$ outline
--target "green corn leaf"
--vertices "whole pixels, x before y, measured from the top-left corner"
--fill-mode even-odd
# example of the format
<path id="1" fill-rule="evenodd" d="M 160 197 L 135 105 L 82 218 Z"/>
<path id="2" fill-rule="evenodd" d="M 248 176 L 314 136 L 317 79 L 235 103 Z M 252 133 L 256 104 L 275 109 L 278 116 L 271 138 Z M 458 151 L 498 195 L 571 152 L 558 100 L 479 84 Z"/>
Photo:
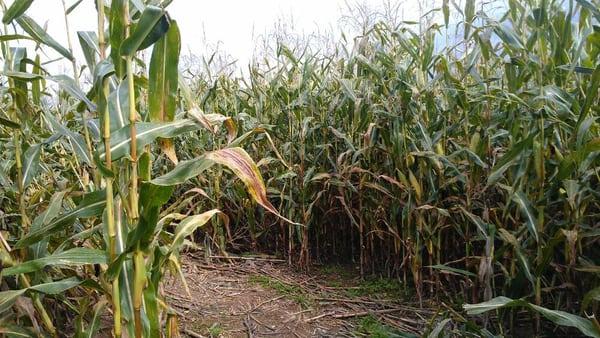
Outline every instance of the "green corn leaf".
<path id="1" fill-rule="evenodd" d="M 41 104 L 42 91 L 45 89 L 45 80 L 42 78 L 32 81 L 32 97 L 34 104 L 40 106 Z M 39 54 L 37 54 L 34 63 L 32 72 L 41 76 L 44 71 L 41 65 L 41 59 Z"/>
<path id="2" fill-rule="evenodd" d="M 77 266 L 95 264 L 107 264 L 107 257 L 105 251 L 86 248 L 74 248 L 63 252 L 54 254 L 41 258 L 24 262 L 14 266 L 6 268 L 2 270 L 2 276 L 7 276 L 37 271 L 42 269 L 47 266 Z M 49 286 L 46 288 L 42 288 L 41 291 L 46 290 L 55 290 Z"/>
<path id="3" fill-rule="evenodd" d="M 469 277 L 474 277 L 478 276 L 476 274 L 466 270 L 454 268 L 443 264 L 435 264 L 437 265 L 427 266 L 425 267 L 432 268 L 438 270 L 439 270 L 453 274 L 466 276 Z"/>
<path id="4" fill-rule="evenodd" d="M 591 2 L 588 0 L 576 0 L 580 5 L 590 11 L 594 16 L 599 23 L 600 21 L 600 10 L 597 3 L 594 6 L 593 1 Z"/>
<path id="5" fill-rule="evenodd" d="M 24 72 L 14 71 L 3 71 L 5 72 L 0 72 L 0 74 L 11 78 L 26 81 L 31 81 L 41 79 L 44 77 L 42 75 Z"/>
<path id="6" fill-rule="evenodd" d="M 164 186 L 174 186 L 183 183 L 190 179 L 199 175 L 210 167 L 215 163 L 204 157 L 180 162 L 175 168 L 166 174 L 156 178 L 151 181 L 152 184 Z"/>
<path id="7" fill-rule="evenodd" d="M 164 186 L 154 185 L 147 182 L 143 182 L 141 187 L 139 204 L 140 208 L 140 218 L 138 226 L 127 235 L 127 251 L 131 251 L 138 247 L 145 249 L 151 244 L 154 234 L 160 231 L 161 224 L 159 220 L 160 211 L 164 204 L 168 202 L 174 190 L 172 186 Z"/>
<path id="8" fill-rule="evenodd" d="M 151 282 L 150 280 L 143 292 L 144 301 L 145 313 L 148 318 L 149 322 L 149 332 L 148 337 L 157 338 L 161 337 L 161 329 L 160 312 L 158 304 L 157 295 L 157 290 L 158 286 Z"/>
<path id="9" fill-rule="evenodd" d="M 16 19 L 16 20 L 23 29 L 26 32 L 34 39 L 38 42 L 46 45 L 50 47 L 56 51 L 63 56 L 72 61 L 74 59 L 73 55 L 69 51 L 69 50 L 62 46 L 55 40 L 41 27 L 32 19 L 26 15 L 23 15 Z"/>
<path id="10" fill-rule="evenodd" d="M 475 0 L 466 0 L 465 3 L 464 15 L 465 17 L 464 38 L 465 40 L 469 37 L 470 30 L 475 14 Z"/>
<path id="11" fill-rule="evenodd" d="M 30 7 L 34 0 L 15 0 L 3 15 L 2 22 L 6 25 L 10 24 L 14 19 L 20 17 Z"/>
<path id="12" fill-rule="evenodd" d="M 535 216 L 531 207 L 531 204 L 528 199 L 522 191 L 518 191 L 513 195 L 513 199 L 517 204 L 521 210 L 522 213 L 525 218 L 526 224 L 529 231 L 534 238 L 536 242 L 539 242 L 539 237 L 536 224 L 537 217 Z"/>
<path id="13" fill-rule="evenodd" d="M 49 223 L 58 216 L 62 208 L 63 199 L 66 194 L 66 191 L 59 191 L 52 196 L 47 209 L 35 218 L 31 226 L 32 232 L 44 225 Z M 32 259 L 41 258 L 47 254 L 47 246 L 48 240 L 42 240 L 32 246 Z"/>
<path id="14" fill-rule="evenodd" d="M 460 208 L 465 215 L 477 226 L 477 228 L 483 237 L 486 238 L 489 236 L 490 231 L 489 229 L 490 225 L 482 220 L 479 216 L 473 214 L 465 209 L 461 206 Z"/>
<path id="15" fill-rule="evenodd" d="M 35 338 L 40 337 L 31 330 L 22 326 L 22 325 L 3 324 L 0 328 L 0 333 L 6 337 L 12 337 L 19 338 L 17 337 L 30 338 Z"/>
<path id="16" fill-rule="evenodd" d="M 162 122 L 171 121 L 174 119 L 178 93 L 178 63 L 180 50 L 181 46 L 179 28 L 173 20 L 167 33 L 155 44 L 150 62 L 148 95 L 149 117 L 151 122 Z"/>
<path id="17" fill-rule="evenodd" d="M 125 72 L 125 61 L 122 57 L 120 50 L 124 39 L 125 41 L 125 34 L 126 28 L 123 19 L 125 14 L 124 5 L 126 0 L 111 0 L 110 21 L 110 32 L 109 36 L 110 42 L 110 54 L 116 73 L 119 78 L 122 78 Z"/>
<path id="18" fill-rule="evenodd" d="M 97 302 L 94 306 L 94 310 L 93 315 L 90 321 L 87 329 L 83 331 L 79 337 L 93 338 L 98 336 L 102 317 L 109 302 L 105 299 L 101 299 L 101 300 Z"/>
<path id="19" fill-rule="evenodd" d="M 78 7 L 78 5 L 84 0 L 79 0 L 74 3 L 74 4 L 67 8 L 67 10 L 65 12 L 66 15 L 68 15 L 74 10 Z"/>
<path id="20" fill-rule="evenodd" d="M 4 41 L 19 40 L 23 39 L 26 40 L 34 40 L 30 37 L 25 35 L 15 34 L 7 34 L 5 35 L 0 35 L 0 41 Z"/>
<path id="21" fill-rule="evenodd" d="M 576 328 L 584 334 L 590 337 L 600 337 L 600 330 L 594 325 L 592 321 L 563 311 L 552 310 L 532 304 L 520 299 L 516 300 L 501 296 L 492 299 L 488 301 L 476 304 L 465 304 L 463 307 L 469 315 L 478 315 L 489 311 L 512 307 L 525 307 L 530 309 L 539 313 L 547 319 L 558 325 L 572 327 Z"/>
<path id="22" fill-rule="evenodd" d="M 352 102 L 356 102 L 357 98 L 354 92 L 353 86 L 350 79 L 339 79 L 342 89 L 346 95 Z"/>
<path id="23" fill-rule="evenodd" d="M 581 307 L 584 311 L 588 309 L 590 302 L 595 301 L 600 302 L 600 287 L 596 287 L 586 293 L 583 299 Z"/>
<path id="24" fill-rule="evenodd" d="M 22 171 L 23 187 L 27 187 L 31 182 L 38 172 L 40 167 L 40 160 L 41 148 L 42 144 L 37 144 L 28 148 L 24 155 L 24 159 Z"/>
<path id="25" fill-rule="evenodd" d="M 77 207 L 59 216 L 50 222 L 36 229 L 32 229 L 28 234 L 24 236 L 15 244 L 15 248 L 23 248 L 38 242 L 41 240 L 50 236 L 55 232 L 73 223 L 78 218 L 86 218 L 101 215 L 106 205 L 105 190 L 97 191 L 87 194 L 77 206 Z"/>
<path id="26" fill-rule="evenodd" d="M 213 216 L 218 215 L 222 218 L 225 223 L 228 224 L 229 220 L 227 216 L 218 209 L 214 209 L 198 215 L 190 216 L 184 219 L 177 227 L 175 231 L 173 240 L 171 244 L 170 250 L 175 252 L 179 251 L 182 245 L 185 238 L 190 235 L 198 228 L 206 224 Z"/>
<path id="27" fill-rule="evenodd" d="M 487 185 L 490 186 L 497 182 L 501 178 L 505 171 L 513 165 L 520 157 L 525 151 L 531 149 L 533 142 L 536 133 L 531 133 L 526 139 L 519 142 L 513 145 L 508 152 L 506 152 L 494 166 L 488 177 L 487 181 Z"/>
<path id="28" fill-rule="evenodd" d="M 121 55 L 126 56 L 131 56 L 136 52 L 149 47 L 164 35 L 167 31 L 169 27 L 169 21 L 165 11 L 161 8 L 154 6 L 146 6 L 135 29 L 129 37 L 124 40 L 120 48 Z"/>
<path id="29" fill-rule="evenodd" d="M 129 122 L 128 123 L 129 101 L 128 99 L 129 95 L 129 91 L 127 83 L 123 81 L 118 86 L 116 90 L 112 91 L 109 95 L 108 102 L 108 106 L 110 117 L 110 124 L 111 132 L 114 132 L 118 130 L 127 126 Z"/>
<path id="30" fill-rule="evenodd" d="M 136 123 L 137 137 L 137 146 L 139 152 L 147 145 L 151 143 L 158 138 L 171 138 L 187 132 L 199 130 L 200 126 L 194 122 L 188 119 L 181 120 L 165 123 L 154 123 L 142 122 Z M 130 149 L 130 142 L 131 142 L 129 126 L 128 125 L 111 134 L 111 149 L 112 159 L 116 160 L 128 154 Z M 105 156 L 105 150 L 101 148 L 99 158 L 103 160 Z"/>
<path id="31" fill-rule="evenodd" d="M 6 311 L 11 308 L 18 298 L 26 292 L 26 288 L 21 290 L 14 290 L 4 291 L 0 292 L 0 313 L 2 313 Z"/>
<path id="32" fill-rule="evenodd" d="M 40 284 L 28 288 L 28 290 L 32 290 L 46 294 L 54 295 L 63 293 L 67 290 L 77 286 L 83 282 L 78 279 L 79 278 L 73 277 L 57 281 Z"/>
<path id="33" fill-rule="evenodd" d="M 76 83 L 72 78 L 66 75 L 62 74 L 60 75 L 50 76 L 46 78 L 57 83 L 60 87 L 60 88 L 64 90 L 76 99 L 80 100 L 85 103 L 90 111 L 96 111 L 96 105 L 92 102 L 91 102 L 87 96 Z"/>
<path id="34" fill-rule="evenodd" d="M 66 127 L 54 118 L 53 114 L 46 113 L 45 116 L 50 123 L 54 132 L 58 135 L 65 136 L 71 140 L 70 145 L 73 149 L 75 153 L 82 162 L 89 164 L 93 163 L 89 153 L 86 145 L 85 140 L 81 134 L 73 132 Z"/>
<path id="35" fill-rule="evenodd" d="M 577 122 L 577 127 L 578 131 L 582 124 L 586 119 L 589 111 L 592 106 L 594 101 L 598 95 L 598 91 L 600 84 L 600 64 L 598 64 L 595 69 L 589 81 L 588 88 L 586 92 L 584 104 L 580 112 L 580 115 Z"/>
<path id="36" fill-rule="evenodd" d="M 517 34 L 512 27 L 502 24 L 497 24 L 492 28 L 496 34 L 505 44 L 515 49 L 520 50 L 525 49 L 524 45 L 520 38 Z"/>
<path id="37" fill-rule="evenodd" d="M 16 301 L 19 297 L 25 294 L 25 292 L 29 290 L 52 295 L 60 294 L 71 288 L 78 286 L 81 282 L 78 278 L 74 277 L 73 278 L 63 279 L 63 280 L 40 284 L 24 289 L 16 290 L 12 290 L 0 292 L 0 313 L 2 313 L 10 308 Z M 8 328 L 3 325 L 0 328 L 0 333 L 11 334 L 13 330 L 9 330 L 3 331 Z M 20 333 L 15 333 L 17 337 L 21 336 L 26 337 L 31 337 Z M 3 270 L 1 274 L 5 275 L 5 270 Z"/>
<path id="38" fill-rule="evenodd" d="M 443 0 L 442 8 L 444 19 L 445 26 L 448 27 L 449 21 L 450 10 L 449 7 L 449 0 Z"/>
<path id="39" fill-rule="evenodd" d="M 98 38 L 96 32 L 90 31 L 78 31 L 77 34 L 80 45 L 85 59 L 88 67 L 91 73 L 94 73 L 94 70 L 97 63 L 97 58 L 100 54 L 98 43 Z"/>
<path id="40" fill-rule="evenodd" d="M 519 264 L 523 270 L 526 277 L 532 283 L 532 287 L 535 287 L 535 280 L 531 272 L 530 264 L 522 249 L 520 244 L 515 236 L 511 233 L 505 229 L 501 228 L 498 231 L 500 237 L 506 242 L 512 246 L 517 256 Z"/>

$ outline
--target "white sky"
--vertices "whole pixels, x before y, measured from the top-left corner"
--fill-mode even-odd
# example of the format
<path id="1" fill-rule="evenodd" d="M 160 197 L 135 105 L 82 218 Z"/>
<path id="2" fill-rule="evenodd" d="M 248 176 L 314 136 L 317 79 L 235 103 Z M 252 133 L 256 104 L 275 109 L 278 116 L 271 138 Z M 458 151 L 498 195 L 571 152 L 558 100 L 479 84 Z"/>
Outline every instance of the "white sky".
<path id="1" fill-rule="evenodd" d="M 331 30 L 336 33 L 342 10 L 346 8 L 345 0 L 213 0 L 209 1 L 193 0 L 175 0 L 168 8 L 171 17 L 178 22 L 182 36 L 182 54 L 194 53 L 199 55 L 205 53 L 207 43 L 213 47 L 218 44 L 220 49 L 228 53 L 234 58 L 239 60 L 238 65 L 243 67 L 251 59 L 254 48 L 255 37 L 270 31 L 280 18 L 294 18 L 294 31 L 298 33 L 309 33 L 319 30 Z M 47 22 L 49 34 L 65 46 L 67 46 L 62 4 L 61 0 L 37 0 L 26 13 L 42 26 Z M 84 0 L 69 16 L 71 33 L 74 51 L 79 63 L 83 61 L 76 32 L 86 30 L 97 30 L 94 0 Z M 409 14 L 413 13 L 418 0 L 403 0 L 406 9 L 402 12 Z M 379 7 L 384 0 L 360 0 L 360 2 Z M 68 8 L 76 0 L 66 0 Z M 352 3 L 357 0 L 348 0 Z"/>

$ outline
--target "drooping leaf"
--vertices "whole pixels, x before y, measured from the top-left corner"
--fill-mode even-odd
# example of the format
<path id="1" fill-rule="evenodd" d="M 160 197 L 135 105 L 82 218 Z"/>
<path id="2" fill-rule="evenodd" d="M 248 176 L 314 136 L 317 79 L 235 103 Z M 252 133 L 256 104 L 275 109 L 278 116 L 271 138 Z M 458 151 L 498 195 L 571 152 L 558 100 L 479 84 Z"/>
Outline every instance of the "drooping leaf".
<path id="1" fill-rule="evenodd" d="M 506 170 L 512 166 L 520 157 L 524 153 L 532 147 L 534 136 L 535 138 L 536 133 L 531 133 L 527 138 L 514 144 L 500 159 L 494 166 L 488 177 L 487 182 L 488 186 L 492 185 L 498 181 L 502 176 Z"/>
<path id="2" fill-rule="evenodd" d="M 600 330 L 593 324 L 591 320 L 587 319 L 562 311 L 548 309 L 532 304 L 520 299 L 515 300 L 502 296 L 491 299 L 488 301 L 476 304 L 465 304 L 463 307 L 469 315 L 478 315 L 490 311 L 510 307 L 526 307 L 533 311 L 537 311 L 547 319 L 559 325 L 572 327 L 576 328 L 584 334 L 591 337 L 600 337 Z"/>
<path id="3" fill-rule="evenodd" d="M 102 191 L 96 191 L 85 195 L 81 202 L 73 209 L 61 215 L 46 225 L 36 229 L 32 229 L 29 233 L 24 236 L 15 244 L 15 248 L 21 248 L 26 247 L 52 235 L 55 232 L 74 222 L 78 218 L 86 218 L 101 215 L 106 204 L 105 191 L 101 190 Z"/>
<path id="4" fill-rule="evenodd" d="M 476 277 L 477 275 L 476 274 L 466 270 L 454 268 L 443 264 L 436 264 L 438 265 L 426 266 L 428 267 L 447 272 L 454 274 L 466 276 L 471 277 Z"/>
<path id="5" fill-rule="evenodd" d="M 83 282 L 76 277 L 71 277 L 63 280 L 46 283 L 40 284 L 35 285 L 28 288 L 28 289 L 43 293 L 48 294 L 54 295 L 63 293 L 67 290 L 79 285 Z"/>
<path id="6" fill-rule="evenodd" d="M 496 34 L 505 44 L 515 49 L 520 50 L 525 49 L 524 45 L 519 36 L 512 27 L 506 24 L 497 24 L 492 28 Z"/>
<path id="7" fill-rule="evenodd" d="M 77 34 L 82 51 L 88 67 L 93 74 L 95 66 L 97 63 L 97 58 L 100 54 L 98 43 L 98 38 L 96 32 L 90 31 L 78 31 Z"/>
<path id="8" fill-rule="evenodd" d="M 171 138 L 181 134 L 201 129 L 199 125 L 188 119 L 184 119 L 166 123 L 156 123 L 142 122 L 136 123 L 137 137 L 137 146 L 139 152 L 147 145 L 151 143 L 158 138 Z M 111 149 L 112 159 L 116 160 L 128 154 L 130 149 L 130 142 L 131 142 L 129 126 L 128 125 L 111 134 Z M 99 158 L 103 160 L 105 156 L 105 150 L 102 148 Z"/>
<path id="9" fill-rule="evenodd" d="M 533 213 L 531 206 L 531 204 L 528 199 L 522 191 L 518 191 L 513 195 L 513 199 L 517 204 L 521 210 L 522 213 L 525 218 L 526 223 L 529 231 L 534 238 L 536 242 L 540 241 L 537 229 L 537 218 Z"/>
<path id="10" fill-rule="evenodd" d="M 66 75 L 63 74 L 59 75 L 53 75 L 46 78 L 57 83 L 60 87 L 60 88 L 64 90 L 76 99 L 80 100 L 85 103 L 90 111 L 96 111 L 96 105 L 91 101 L 89 99 L 86 95 L 76 83 L 73 79 Z"/>
<path id="11" fill-rule="evenodd" d="M 267 197 L 267 191 L 260 173 L 255 163 L 246 152 L 242 148 L 237 147 L 233 148 L 227 148 L 211 152 L 194 160 L 186 161 L 182 162 L 174 168 L 172 172 L 166 174 L 151 181 L 152 184 L 163 185 L 171 185 L 183 183 L 188 179 L 197 175 L 211 166 L 215 163 L 223 165 L 230 169 L 245 185 L 249 193 L 256 202 L 272 213 L 289 223 L 297 224 L 282 216 L 270 202 Z"/>
<path id="12" fill-rule="evenodd" d="M 3 125 L 7 127 L 15 129 L 19 129 L 21 126 L 20 124 L 12 121 L 11 120 L 0 117 L 0 125 Z"/>
<path id="13" fill-rule="evenodd" d="M 6 311 L 11 308 L 18 298 L 26 292 L 26 288 L 21 290 L 14 290 L 4 291 L 0 292 L 0 313 L 2 313 Z"/>
<path id="14" fill-rule="evenodd" d="M 230 222 L 226 215 L 217 209 L 214 209 L 203 213 L 198 215 L 190 216 L 184 219 L 177 227 L 175 231 L 173 240 L 171 244 L 171 251 L 178 251 L 183 243 L 184 239 L 185 238 L 190 235 L 198 228 L 206 224 L 213 216 L 218 215 L 222 218 L 225 223 Z"/>
<path id="15" fill-rule="evenodd" d="M 16 290 L 12 290 L 0 292 L 0 313 L 1 313 L 9 309 L 16 301 L 19 297 L 25 294 L 25 292 L 29 290 L 52 295 L 60 294 L 71 288 L 78 286 L 81 282 L 78 278 L 74 277 L 56 281 L 35 285 L 28 288 Z M 3 331 L 7 328 L 3 325 L 0 328 L 0 333 L 9 334 L 13 334 L 12 330 Z M 9 275 L 4 273 L 6 269 L 2 271 L 2 275 Z M 16 336 L 20 336 L 18 332 L 15 332 Z M 27 334 L 23 337 L 29 337 Z"/>
<path id="16" fill-rule="evenodd" d="M 62 266 L 76 266 L 94 264 L 107 264 L 107 257 L 105 252 L 101 250 L 86 248 L 74 248 L 60 253 L 56 253 L 45 257 L 20 263 L 14 266 L 3 269 L 1 275 L 7 276 L 37 271 L 47 266 L 53 266 L 57 265 Z M 50 289 L 43 289 L 40 291 L 47 290 L 52 290 Z"/>
<path id="17" fill-rule="evenodd" d="M 150 46 L 159 39 L 167 32 L 169 25 L 169 21 L 164 10 L 158 7 L 149 5 L 145 8 L 137 24 L 135 29 L 128 38 L 124 40 L 120 48 L 121 55 L 126 56 L 130 56 L 139 50 L 142 50 Z"/>
<path id="18" fill-rule="evenodd" d="M 58 135 L 64 136 L 70 139 L 69 145 L 71 146 L 74 152 L 83 163 L 91 164 L 93 159 L 90 157 L 84 137 L 80 134 L 74 132 L 70 130 L 58 121 L 55 118 L 52 114 L 46 113 L 45 117 L 50 123 L 54 132 Z"/>
<path id="19" fill-rule="evenodd" d="M 24 14 L 19 17 L 16 20 L 23 29 L 26 32 L 34 39 L 38 42 L 46 45 L 57 51 L 60 54 L 72 61 L 74 58 L 72 54 L 66 48 L 61 45 L 55 40 L 41 27 L 32 19 Z"/>

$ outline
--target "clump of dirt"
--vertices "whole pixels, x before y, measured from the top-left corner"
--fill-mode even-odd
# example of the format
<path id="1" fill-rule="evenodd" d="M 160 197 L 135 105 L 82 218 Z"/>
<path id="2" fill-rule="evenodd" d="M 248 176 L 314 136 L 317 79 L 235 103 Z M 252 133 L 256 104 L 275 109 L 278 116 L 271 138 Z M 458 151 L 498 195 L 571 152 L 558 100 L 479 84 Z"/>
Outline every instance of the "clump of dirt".
<path id="1" fill-rule="evenodd" d="M 183 270 L 190 294 L 186 292 L 184 282 L 174 277 L 164 288 L 169 303 L 179 314 L 183 333 L 191 337 L 320 337 L 387 336 L 384 332 L 419 334 L 434 311 L 418 307 L 405 299 L 401 299 L 395 291 L 388 294 L 385 290 L 391 286 L 386 282 L 361 282 L 337 271 L 320 270 L 312 275 L 296 272 L 279 260 L 238 259 L 227 262 L 220 261 L 209 263 L 203 258 L 187 255 L 183 260 Z M 378 331 L 371 331 L 373 326 Z"/>

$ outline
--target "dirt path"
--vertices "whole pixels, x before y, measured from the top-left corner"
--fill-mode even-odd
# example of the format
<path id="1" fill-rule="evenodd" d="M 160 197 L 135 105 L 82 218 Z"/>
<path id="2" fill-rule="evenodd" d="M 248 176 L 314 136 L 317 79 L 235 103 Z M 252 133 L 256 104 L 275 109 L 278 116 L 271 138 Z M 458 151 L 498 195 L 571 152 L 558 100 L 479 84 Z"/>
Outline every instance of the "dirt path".
<path id="1" fill-rule="evenodd" d="M 252 260 L 237 261 L 232 264 L 219 262 L 208 264 L 202 259 L 186 256 L 184 260 L 183 269 L 191 297 L 187 295 L 184 284 L 178 279 L 171 280 L 164 288 L 170 305 L 179 312 L 182 331 L 190 337 L 340 337 L 373 336 L 380 326 L 394 331 L 418 334 L 432 313 L 426 309 L 419 309 L 399 301 L 381 298 L 381 291 L 376 295 L 362 295 L 363 286 L 352 286 L 352 280 L 345 280 L 340 283 L 343 273 L 335 270 L 325 274 L 317 273 L 310 276 L 290 270 L 285 264 Z M 374 332 L 366 326 L 375 323 Z M 387 336 L 383 330 L 381 337 Z"/>

